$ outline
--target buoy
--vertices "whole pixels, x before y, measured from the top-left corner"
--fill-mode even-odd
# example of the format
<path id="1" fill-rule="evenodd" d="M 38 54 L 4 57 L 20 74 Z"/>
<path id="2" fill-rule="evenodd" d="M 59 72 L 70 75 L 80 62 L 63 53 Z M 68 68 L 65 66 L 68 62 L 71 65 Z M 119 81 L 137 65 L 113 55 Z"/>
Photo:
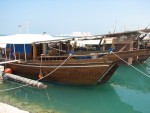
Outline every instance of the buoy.
<path id="1" fill-rule="evenodd" d="M 43 77 L 43 75 L 40 71 L 40 75 L 39 73 L 38 77 L 40 79 L 44 78 Z"/>
<path id="2" fill-rule="evenodd" d="M 47 88 L 47 85 L 45 85 L 42 83 L 38 81 L 30 79 L 16 75 L 8 73 L 6 73 L 3 75 L 9 79 L 15 80 L 15 81 L 19 82 L 30 85 L 31 86 L 41 88 Z"/>
<path id="3" fill-rule="evenodd" d="M 12 73 L 12 69 L 8 68 L 7 67 L 4 71 L 4 73 L 8 73 L 11 74 Z"/>

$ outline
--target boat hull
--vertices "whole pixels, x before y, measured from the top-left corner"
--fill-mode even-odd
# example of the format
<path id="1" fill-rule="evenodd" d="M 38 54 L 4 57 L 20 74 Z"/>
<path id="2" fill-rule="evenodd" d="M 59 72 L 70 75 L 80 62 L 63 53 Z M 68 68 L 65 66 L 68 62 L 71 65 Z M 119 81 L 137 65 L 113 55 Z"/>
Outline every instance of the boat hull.
<path id="1" fill-rule="evenodd" d="M 119 65 L 126 64 L 124 65 L 129 64 L 137 64 L 142 63 L 147 60 L 147 59 L 150 55 L 150 50 L 148 49 L 143 49 L 139 50 L 127 51 L 118 52 L 114 52 L 110 54 L 109 54 L 106 56 L 104 56 L 107 60 L 116 61 L 117 64 Z M 132 59 L 131 60 L 131 61 L 128 60 Z"/>
<path id="2" fill-rule="evenodd" d="M 104 83 L 108 81 L 115 71 L 117 68 L 119 66 L 111 62 L 107 62 L 103 63 L 102 62 L 98 63 L 94 62 L 98 59 L 93 59 L 93 62 L 84 63 L 83 64 L 83 59 L 81 62 L 77 60 L 76 63 L 74 60 L 74 63 L 67 61 L 68 62 L 58 68 L 58 62 L 57 65 L 53 62 L 53 65 L 49 60 L 49 64 L 48 61 L 45 64 L 44 61 L 40 67 L 40 64 L 38 63 L 10 63 L 6 65 L 8 67 L 6 68 L 11 68 L 14 74 L 37 80 L 39 79 L 39 74 L 42 73 L 43 77 L 46 77 L 43 79 L 42 80 L 50 82 L 65 84 L 78 85 L 93 85 L 99 83 Z M 90 60 L 85 60 L 84 62 L 86 62 Z M 41 69 L 41 73 L 40 71 Z M 56 69 L 57 68 L 59 69 Z"/>

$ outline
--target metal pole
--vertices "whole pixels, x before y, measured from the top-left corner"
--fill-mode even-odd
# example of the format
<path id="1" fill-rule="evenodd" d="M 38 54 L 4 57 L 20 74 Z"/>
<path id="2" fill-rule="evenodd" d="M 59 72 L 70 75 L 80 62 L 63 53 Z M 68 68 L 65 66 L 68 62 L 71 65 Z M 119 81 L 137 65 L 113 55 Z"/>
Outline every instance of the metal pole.
<path id="1" fill-rule="evenodd" d="M 24 43 L 24 49 L 25 57 L 25 61 L 27 61 L 26 56 L 26 48 Z"/>
<path id="2" fill-rule="evenodd" d="M 14 55 L 16 61 L 16 55 L 15 52 L 16 54 L 15 49 L 15 45 L 13 43 Z"/>

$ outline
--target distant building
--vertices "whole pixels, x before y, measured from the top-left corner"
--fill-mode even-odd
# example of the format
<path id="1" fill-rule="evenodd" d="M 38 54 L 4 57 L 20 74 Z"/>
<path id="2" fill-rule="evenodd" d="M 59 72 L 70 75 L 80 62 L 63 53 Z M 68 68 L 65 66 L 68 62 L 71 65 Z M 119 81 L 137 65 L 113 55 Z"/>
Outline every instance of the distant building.
<path id="1" fill-rule="evenodd" d="M 74 32 L 70 35 L 73 36 L 92 36 L 90 32 Z"/>
<path id="2" fill-rule="evenodd" d="M 57 36 L 71 36 L 75 37 L 86 36 L 91 36 L 93 35 L 89 32 L 72 32 L 72 34 L 61 34 Z"/>

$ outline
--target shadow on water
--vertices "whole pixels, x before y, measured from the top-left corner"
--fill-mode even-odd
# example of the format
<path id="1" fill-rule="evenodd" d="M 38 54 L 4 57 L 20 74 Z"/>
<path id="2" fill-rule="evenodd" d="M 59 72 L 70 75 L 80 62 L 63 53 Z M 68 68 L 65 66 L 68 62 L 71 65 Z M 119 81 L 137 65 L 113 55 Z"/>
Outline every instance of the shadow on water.
<path id="1" fill-rule="evenodd" d="M 7 101 L 12 104 L 20 103 L 22 109 L 27 109 L 27 110 L 32 112 L 33 113 L 46 113 L 51 112 L 66 113 L 120 113 L 118 112 L 125 113 L 149 113 L 150 111 L 149 107 L 150 103 L 150 79 L 128 66 L 121 66 L 115 73 L 108 83 L 102 85 L 86 86 L 73 86 L 59 85 L 47 83 L 48 87 L 47 89 L 39 89 L 31 87 L 25 87 L 18 89 L 1 93 L 0 94 L 1 98 L 0 99 L 4 101 L 7 95 Z M 0 85 L 0 89 L 8 88 L 13 87 L 20 85 L 13 82 L 9 82 L 4 84 Z M 148 74 L 150 71 L 149 59 L 147 63 L 143 65 L 146 69 Z M 143 68 L 142 66 L 138 65 L 136 67 L 141 70 L 145 72 L 146 72 Z M 17 101 L 13 102 L 11 99 L 16 99 Z"/>

